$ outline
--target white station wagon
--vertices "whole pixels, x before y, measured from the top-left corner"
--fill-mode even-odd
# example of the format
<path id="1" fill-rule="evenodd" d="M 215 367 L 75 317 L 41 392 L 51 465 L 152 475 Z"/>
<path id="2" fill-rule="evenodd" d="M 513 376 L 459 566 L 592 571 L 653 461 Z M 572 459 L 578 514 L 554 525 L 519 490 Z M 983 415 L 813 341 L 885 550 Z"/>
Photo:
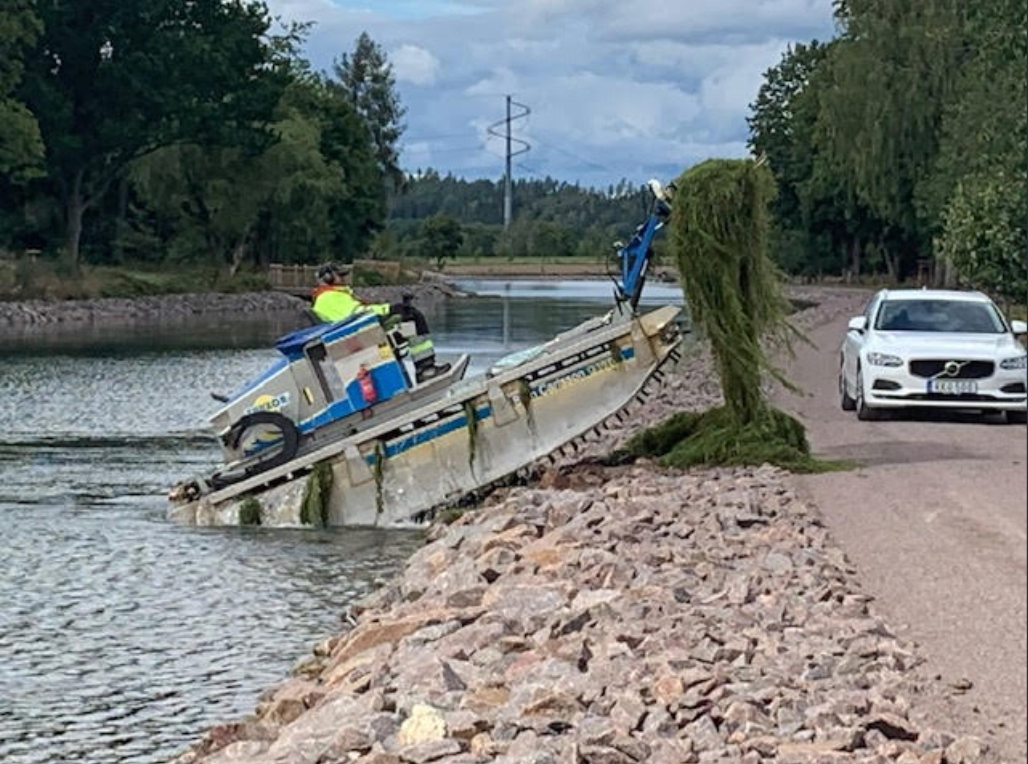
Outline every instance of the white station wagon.
<path id="1" fill-rule="evenodd" d="M 886 408 L 931 407 L 1005 412 L 1007 422 L 1024 423 L 1026 414 L 1026 353 L 1015 335 L 1023 335 L 1028 327 L 1021 321 L 1008 322 L 993 302 L 984 294 L 969 291 L 923 290 L 881 290 L 870 300 L 863 315 L 850 319 L 841 352 L 839 387 L 843 410 L 855 410 L 860 420 L 876 419 Z"/>

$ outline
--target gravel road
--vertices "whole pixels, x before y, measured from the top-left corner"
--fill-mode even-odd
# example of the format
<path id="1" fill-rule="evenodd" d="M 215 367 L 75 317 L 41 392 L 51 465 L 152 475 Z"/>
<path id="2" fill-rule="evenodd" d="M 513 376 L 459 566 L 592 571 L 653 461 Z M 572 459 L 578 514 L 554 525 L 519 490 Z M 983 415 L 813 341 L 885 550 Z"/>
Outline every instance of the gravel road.
<path id="1" fill-rule="evenodd" d="M 878 599 L 877 610 L 907 638 L 918 643 L 927 659 L 925 680 L 937 676 L 926 713 L 947 718 L 952 728 L 985 737 L 1003 761 L 1026 761 L 1026 523 L 1026 428 L 964 415 L 902 414 L 880 422 L 861 422 L 839 408 L 837 388 L 838 351 L 847 325 L 845 314 L 814 330 L 811 337 L 817 347 L 802 347 L 790 367 L 790 377 L 809 394 L 803 400 L 783 393 L 779 403 L 803 419 L 814 450 L 824 457 L 858 461 L 860 469 L 798 478 L 800 489 L 817 503 L 830 530 L 857 568 L 867 591 Z"/>

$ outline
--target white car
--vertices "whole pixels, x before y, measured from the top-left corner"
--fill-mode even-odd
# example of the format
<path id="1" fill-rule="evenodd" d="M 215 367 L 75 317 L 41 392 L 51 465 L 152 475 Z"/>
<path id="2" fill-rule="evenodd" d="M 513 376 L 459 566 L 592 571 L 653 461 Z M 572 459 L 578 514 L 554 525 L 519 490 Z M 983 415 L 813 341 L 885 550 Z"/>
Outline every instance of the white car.
<path id="1" fill-rule="evenodd" d="M 876 419 L 886 409 L 925 407 L 1005 412 L 1008 422 L 1025 423 L 1026 410 L 1026 348 L 1015 338 L 1028 330 L 1024 321 L 1008 322 L 993 302 L 984 293 L 925 289 L 921 290 L 882 290 L 873 296 L 862 315 L 851 319 L 841 352 L 839 387 L 842 409 L 856 412 L 860 420 Z"/>

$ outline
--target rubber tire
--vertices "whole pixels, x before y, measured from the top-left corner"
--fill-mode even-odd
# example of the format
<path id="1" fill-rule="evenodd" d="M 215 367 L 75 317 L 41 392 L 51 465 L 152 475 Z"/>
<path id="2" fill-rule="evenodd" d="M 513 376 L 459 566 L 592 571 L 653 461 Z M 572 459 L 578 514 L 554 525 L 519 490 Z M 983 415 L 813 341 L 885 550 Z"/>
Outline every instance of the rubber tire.
<path id="1" fill-rule="evenodd" d="M 1028 423 L 1028 412 L 1024 411 L 1005 411 L 1005 420 L 1007 424 L 1024 424 Z"/>
<path id="2" fill-rule="evenodd" d="M 881 410 L 867 406 L 864 398 L 862 372 L 858 366 L 856 385 L 856 397 L 854 400 L 854 404 L 858 420 L 863 421 L 878 421 L 881 417 Z"/>
<path id="3" fill-rule="evenodd" d="M 269 425 L 279 429 L 282 434 L 283 442 L 281 450 L 271 458 L 259 462 L 246 468 L 244 476 L 248 477 L 263 472 L 286 463 L 294 458 L 299 448 L 299 433 L 293 421 L 280 413 L 267 411 L 263 411 L 245 415 L 233 425 L 227 436 L 232 448 L 238 448 L 240 440 L 248 429 L 256 425 Z"/>
<path id="4" fill-rule="evenodd" d="M 848 412 L 856 410 L 856 402 L 848 393 L 846 389 L 844 367 L 840 366 L 839 383 L 840 405 L 842 410 Z"/>

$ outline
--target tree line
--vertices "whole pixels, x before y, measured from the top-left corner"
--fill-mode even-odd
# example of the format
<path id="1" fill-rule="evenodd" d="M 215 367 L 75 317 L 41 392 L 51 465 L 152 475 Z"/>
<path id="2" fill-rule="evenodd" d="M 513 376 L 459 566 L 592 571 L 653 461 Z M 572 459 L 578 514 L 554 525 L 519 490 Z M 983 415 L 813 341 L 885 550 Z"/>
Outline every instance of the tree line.
<path id="1" fill-rule="evenodd" d="M 77 271 L 81 265 L 216 266 L 230 273 L 254 264 L 350 261 L 359 255 L 444 257 L 454 255 L 594 254 L 637 220 L 641 192 L 623 182 L 603 193 L 546 179 L 516 183 L 519 222 L 501 237 L 502 185 L 491 181 L 467 181 L 429 171 L 407 174 L 399 166 L 398 143 L 406 125 L 391 66 L 383 50 L 365 33 L 328 73 L 315 71 L 300 53 L 309 25 L 279 27 L 259 0 L 126 0 L 84 3 L 73 0 L 7 0 L 0 10 L 0 252 L 39 251 Z"/>
<path id="2" fill-rule="evenodd" d="M 598 258 L 610 250 L 615 239 L 626 239 L 644 218 L 647 204 L 644 187 L 622 180 L 603 189 L 588 188 L 547 177 L 539 179 L 514 179 L 513 188 L 514 217 L 507 231 L 503 226 L 504 183 L 486 179 L 468 180 L 428 169 L 410 174 L 404 192 L 391 198 L 387 228 L 377 236 L 371 248 L 376 257 L 391 258 L 415 255 L 441 261 L 447 256 L 520 258 L 529 257 L 558 258 L 572 256 Z"/>
<path id="3" fill-rule="evenodd" d="M 0 19 L 0 250 L 54 252 L 75 270 L 82 263 L 216 264 L 233 272 L 245 264 L 271 261 L 311 262 L 332 257 L 345 260 L 364 250 L 384 223 L 389 192 L 403 182 L 396 149 L 404 114 L 385 53 L 364 33 L 329 73 L 316 72 L 299 53 L 308 26 L 277 28 L 265 5 L 254 0 L 129 0 L 83 3 L 75 0 L 5 0 Z"/>
<path id="4" fill-rule="evenodd" d="M 253 265 L 416 255 L 433 258 L 603 255 L 615 239 L 628 237 L 644 212 L 644 189 L 625 180 L 605 189 L 590 189 L 548 178 L 515 181 L 515 221 L 503 231 L 501 181 L 461 179 L 429 169 L 405 174 L 397 154 L 405 117 L 387 55 L 364 33 L 328 72 L 315 71 L 300 53 L 308 25 L 280 27 L 260 0 L 97 0 L 6 0 L 0 10 L 0 251 L 37 250 L 58 257 L 75 269 L 84 264 L 215 265 L 229 272 Z M 837 37 L 790 47 L 777 65 L 769 69 L 749 115 L 750 149 L 769 164 L 776 180 L 771 250 L 786 271 L 803 275 L 882 273 L 901 281 L 926 261 L 963 282 L 1010 296 L 1025 294 L 1026 7 L 1015 0 L 836 0 Z"/>
<path id="5" fill-rule="evenodd" d="M 940 276 L 948 272 L 956 281 L 1023 300 L 1026 288 L 1026 5 L 1018 0 L 836 0 L 834 12 L 839 34 L 832 40 L 791 46 L 777 65 L 767 71 L 749 118 L 751 149 L 769 163 L 777 183 L 777 197 L 773 203 L 773 250 L 786 271 L 809 274 L 884 273 L 896 281 L 913 275 L 921 262 L 933 262 Z"/>

